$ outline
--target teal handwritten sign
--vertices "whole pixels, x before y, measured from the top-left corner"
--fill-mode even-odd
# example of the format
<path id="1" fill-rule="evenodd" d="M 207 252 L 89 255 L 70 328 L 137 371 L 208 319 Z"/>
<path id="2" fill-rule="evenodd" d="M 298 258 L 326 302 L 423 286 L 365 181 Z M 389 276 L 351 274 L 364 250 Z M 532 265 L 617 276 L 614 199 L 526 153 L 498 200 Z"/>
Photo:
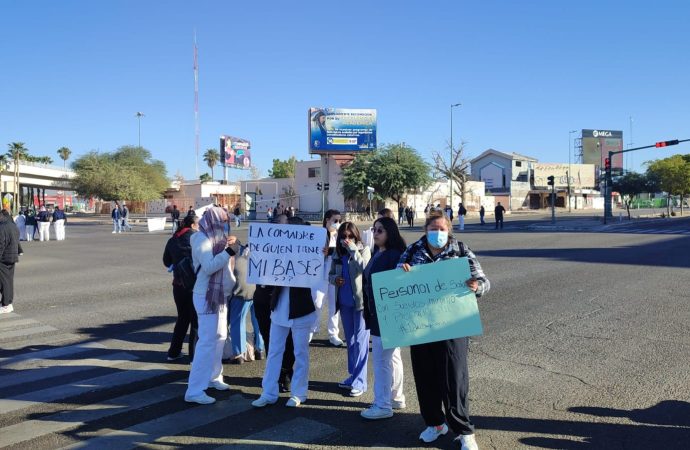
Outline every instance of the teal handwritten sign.
<path id="1" fill-rule="evenodd" d="M 482 327 L 475 294 L 466 286 L 465 281 L 471 278 L 469 264 L 467 258 L 456 258 L 423 265 L 413 266 L 409 273 L 399 269 L 373 274 L 372 281 L 376 309 L 380 327 L 383 347 L 387 349 L 482 334 Z"/>

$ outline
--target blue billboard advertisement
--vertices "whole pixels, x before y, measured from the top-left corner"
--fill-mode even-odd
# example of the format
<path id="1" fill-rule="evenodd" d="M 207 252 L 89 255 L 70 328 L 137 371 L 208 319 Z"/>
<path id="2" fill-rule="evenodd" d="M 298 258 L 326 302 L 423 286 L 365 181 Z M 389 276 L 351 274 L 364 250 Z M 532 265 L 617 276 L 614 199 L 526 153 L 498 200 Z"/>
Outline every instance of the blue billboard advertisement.
<path id="1" fill-rule="evenodd" d="M 376 109 L 371 109 L 309 108 L 309 153 L 350 153 L 376 149 Z"/>
<path id="2" fill-rule="evenodd" d="M 251 165 L 251 155 L 250 151 L 251 147 L 250 141 L 240 138 L 225 135 L 220 137 L 220 146 L 221 164 L 229 168 L 246 169 L 250 169 Z"/>

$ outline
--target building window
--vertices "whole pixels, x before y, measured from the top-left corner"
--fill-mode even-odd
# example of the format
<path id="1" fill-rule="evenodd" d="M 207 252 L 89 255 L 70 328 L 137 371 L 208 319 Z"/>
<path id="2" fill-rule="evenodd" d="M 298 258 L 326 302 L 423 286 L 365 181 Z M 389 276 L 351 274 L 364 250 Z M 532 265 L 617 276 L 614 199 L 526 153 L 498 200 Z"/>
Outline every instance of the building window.
<path id="1" fill-rule="evenodd" d="M 521 167 L 522 163 L 521 165 L 522 162 L 520 161 L 516 161 L 515 164 L 516 167 Z"/>
<path id="2" fill-rule="evenodd" d="M 308 168 L 308 178 L 320 178 L 320 168 L 316 167 L 317 168 Z"/>

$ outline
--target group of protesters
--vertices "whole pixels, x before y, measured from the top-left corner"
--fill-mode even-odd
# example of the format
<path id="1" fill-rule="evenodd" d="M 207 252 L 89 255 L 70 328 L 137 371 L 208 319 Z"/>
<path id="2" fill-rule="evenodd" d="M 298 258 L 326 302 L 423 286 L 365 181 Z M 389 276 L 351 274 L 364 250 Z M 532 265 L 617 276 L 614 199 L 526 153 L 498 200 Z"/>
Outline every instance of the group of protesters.
<path id="1" fill-rule="evenodd" d="M 31 241 L 36 240 L 49 242 L 51 223 L 56 240 L 60 241 L 65 240 L 66 235 L 65 230 L 65 226 L 67 222 L 67 218 L 64 211 L 57 205 L 50 209 L 40 205 L 38 213 L 33 209 L 22 209 L 14 219 L 14 221 L 19 231 L 19 240 L 24 241 Z"/>
<path id="2" fill-rule="evenodd" d="M 479 297 L 489 291 L 490 284 L 472 251 L 453 236 L 452 221 L 441 211 L 430 211 L 425 220 L 424 235 L 407 246 L 389 209 L 382 210 L 368 231 L 372 242 L 365 243 L 361 232 L 353 222 L 343 221 L 339 211 L 328 210 L 321 225 L 328 231 L 323 253 L 327 277 L 310 287 L 252 285 L 247 282 L 248 247 L 228 232 L 231 214 L 225 208 L 214 206 L 206 210 L 201 217 L 188 215 L 165 247 L 163 263 L 173 274 L 173 296 L 179 313 L 167 359 L 180 359 L 185 335 L 191 326 L 189 351 L 192 364 L 184 400 L 189 402 L 209 405 L 217 400 L 205 393 L 207 389 L 230 390 L 223 378 L 223 360 L 229 328 L 234 362 L 247 360 L 246 319 L 251 312 L 254 330 L 253 353 L 257 360 L 266 357 L 261 396 L 251 403 L 255 408 L 263 408 L 278 401 L 280 393 L 289 393 L 286 407 L 297 407 L 307 401 L 310 359 L 309 344 L 314 334 L 318 333 L 322 314 L 327 313 L 329 341 L 334 347 L 344 345 L 339 336 L 338 321 L 342 320 L 347 351 L 347 376 L 337 384 L 348 396 L 359 397 L 368 390 L 367 375 L 370 344 L 374 378 L 374 403 L 360 413 L 365 420 L 392 418 L 394 410 L 406 408 L 403 386 L 403 364 L 399 348 L 383 349 L 372 283 L 372 274 L 390 270 L 410 271 L 412 266 L 463 257 L 468 257 L 471 276 L 464 284 Z M 422 416 L 426 426 L 418 438 L 425 442 L 432 442 L 452 428 L 462 449 L 477 449 L 473 425 L 469 416 L 468 337 L 410 346 L 413 377 Z M 272 218 L 275 223 L 308 226 L 300 217 L 281 214 Z"/>

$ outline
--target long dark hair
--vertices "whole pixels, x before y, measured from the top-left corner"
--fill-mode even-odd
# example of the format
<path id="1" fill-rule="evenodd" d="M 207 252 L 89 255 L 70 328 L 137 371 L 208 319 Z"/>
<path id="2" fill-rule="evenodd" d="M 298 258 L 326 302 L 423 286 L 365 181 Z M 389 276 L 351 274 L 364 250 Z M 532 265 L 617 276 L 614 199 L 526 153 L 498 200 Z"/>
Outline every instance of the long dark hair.
<path id="1" fill-rule="evenodd" d="M 374 228 L 379 222 L 386 232 L 387 238 L 385 243 L 385 247 L 387 250 L 394 249 L 403 252 L 407 246 L 404 240 L 400 234 L 398 227 L 396 223 L 392 218 L 386 217 L 382 217 L 374 221 Z"/>
<path id="2" fill-rule="evenodd" d="M 350 222 L 343 222 L 338 230 L 336 242 L 336 251 L 339 256 L 343 256 L 348 254 L 348 250 L 342 245 L 341 240 L 345 240 L 345 233 L 350 232 L 353 237 L 354 243 L 362 243 L 359 231 L 357 227 L 354 223 Z"/>
<path id="3" fill-rule="evenodd" d="M 326 224 L 328 220 L 332 217 L 336 215 L 341 215 L 340 211 L 339 211 L 335 209 L 330 209 L 325 212 L 323 222 L 323 227 L 326 228 Z"/>

